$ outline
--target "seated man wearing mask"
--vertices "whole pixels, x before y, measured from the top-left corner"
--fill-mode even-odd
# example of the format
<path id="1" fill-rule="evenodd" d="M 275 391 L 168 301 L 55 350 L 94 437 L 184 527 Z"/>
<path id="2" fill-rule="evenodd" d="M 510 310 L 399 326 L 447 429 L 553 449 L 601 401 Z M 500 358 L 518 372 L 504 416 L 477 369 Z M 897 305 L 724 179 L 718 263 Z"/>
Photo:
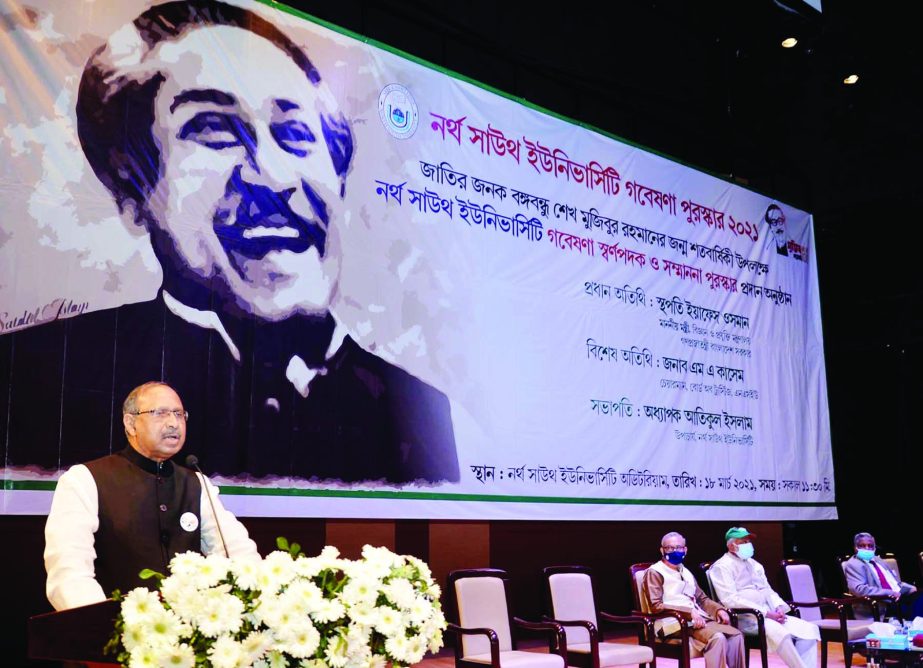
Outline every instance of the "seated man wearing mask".
<path id="1" fill-rule="evenodd" d="M 666 611 L 677 613 L 691 625 L 692 646 L 704 655 L 707 668 L 743 668 L 745 664 L 745 650 L 742 633 L 730 625 L 728 612 L 716 602 L 708 598 L 697 584 L 694 577 L 683 565 L 687 550 L 685 538 L 680 533 L 670 532 L 662 538 L 660 551 L 663 558 L 651 566 L 644 575 L 642 594 L 646 598 L 650 610 L 655 613 Z M 657 620 L 658 633 L 669 635 L 680 631 L 676 622 Z"/>
<path id="2" fill-rule="evenodd" d="M 818 626 L 786 614 L 791 609 L 785 602 L 769 585 L 763 566 L 753 559 L 754 547 L 751 539 L 756 536 L 743 527 L 733 527 L 726 532 L 727 553 L 715 562 L 710 570 L 710 578 L 721 604 L 730 608 L 737 607 L 755 608 L 764 614 L 767 643 L 769 650 L 777 653 L 789 668 L 815 668 L 817 661 L 817 643 L 820 638 Z M 751 615 L 742 615 L 740 628 L 746 633 L 756 633 L 756 619 Z"/>
<path id="3" fill-rule="evenodd" d="M 858 596 L 886 596 L 892 598 L 905 618 L 923 615 L 920 598 L 914 599 L 910 597 L 918 591 L 913 584 L 902 582 L 886 563 L 876 555 L 876 542 L 874 536 L 866 532 L 859 532 L 854 538 L 855 553 L 843 566 L 850 594 Z"/>

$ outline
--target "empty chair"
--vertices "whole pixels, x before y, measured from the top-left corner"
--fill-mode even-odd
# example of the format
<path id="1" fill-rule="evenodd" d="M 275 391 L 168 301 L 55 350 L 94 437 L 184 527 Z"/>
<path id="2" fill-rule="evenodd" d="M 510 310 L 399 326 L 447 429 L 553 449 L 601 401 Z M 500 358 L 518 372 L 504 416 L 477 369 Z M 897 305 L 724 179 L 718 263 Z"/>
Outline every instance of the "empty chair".
<path id="1" fill-rule="evenodd" d="M 602 668 L 621 665 L 650 664 L 650 668 L 657 668 L 653 647 L 653 625 L 650 618 L 640 615 L 617 616 L 598 610 L 590 569 L 580 566 L 557 566 L 544 568 L 547 607 L 551 618 L 564 627 L 567 639 L 567 657 L 569 665 L 581 668 Z M 622 625 L 636 628 L 640 644 L 606 642 L 600 621 L 613 625 Z"/>
<path id="2" fill-rule="evenodd" d="M 469 569 L 452 571 L 449 575 L 447 592 L 450 602 L 450 609 L 458 623 L 450 623 L 447 630 L 455 636 L 455 662 L 457 668 L 482 668 L 485 664 L 497 668 L 564 668 L 567 649 L 564 628 L 553 622 L 530 622 L 511 616 L 507 589 L 508 577 L 505 571 L 497 569 Z M 511 631 L 515 628 L 548 633 L 550 654 L 517 650 L 515 639 Z"/>
<path id="3" fill-rule="evenodd" d="M 832 598 L 818 596 L 812 568 L 809 562 L 794 560 L 783 560 L 781 564 L 783 573 L 783 580 L 788 586 L 792 598 L 787 602 L 793 609 L 797 609 L 800 617 L 819 626 L 821 637 L 821 668 L 827 668 L 827 645 L 829 641 L 842 643 L 845 665 L 850 666 L 853 652 L 864 650 L 864 638 L 869 631 L 869 624 L 874 620 L 855 620 L 852 605 L 861 600 L 854 597 Z M 822 612 L 824 608 L 836 610 L 837 619 L 824 619 Z"/>

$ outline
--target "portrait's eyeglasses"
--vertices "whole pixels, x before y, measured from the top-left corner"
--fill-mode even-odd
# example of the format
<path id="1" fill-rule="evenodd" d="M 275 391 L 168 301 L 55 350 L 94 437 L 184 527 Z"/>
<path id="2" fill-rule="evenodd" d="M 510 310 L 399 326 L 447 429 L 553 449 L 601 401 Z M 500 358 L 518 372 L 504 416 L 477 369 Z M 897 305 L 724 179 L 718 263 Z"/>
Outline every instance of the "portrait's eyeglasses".
<path id="1" fill-rule="evenodd" d="M 177 409 L 158 408 L 154 409 L 134 412 L 133 415 L 140 415 L 149 414 L 159 420 L 167 419 L 171 415 L 180 421 L 187 421 L 189 417 L 189 411 Z"/>
<path id="2" fill-rule="evenodd" d="M 661 546 L 665 553 L 682 552 L 686 552 L 687 547 L 683 546 Z"/>

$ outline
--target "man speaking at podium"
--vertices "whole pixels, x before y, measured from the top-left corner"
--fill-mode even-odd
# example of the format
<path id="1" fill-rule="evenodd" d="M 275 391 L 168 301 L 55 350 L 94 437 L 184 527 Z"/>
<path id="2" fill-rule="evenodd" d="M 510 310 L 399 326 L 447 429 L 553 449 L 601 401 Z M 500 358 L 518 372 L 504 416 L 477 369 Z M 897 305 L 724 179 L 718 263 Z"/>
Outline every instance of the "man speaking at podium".
<path id="1" fill-rule="evenodd" d="M 184 445 L 188 415 L 177 393 L 163 382 L 148 382 L 132 390 L 124 401 L 122 419 L 129 446 L 115 454 L 72 467 L 59 478 L 45 529 L 46 595 L 56 611 L 104 601 L 115 588 L 123 592 L 152 582 L 140 580 L 138 573 L 147 567 L 165 574 L 173 555 L 188 551 L 259 559 L 258 552 L 245 527 L 219 502 L 217 489 L 205 477 L 171 461 Z"/>

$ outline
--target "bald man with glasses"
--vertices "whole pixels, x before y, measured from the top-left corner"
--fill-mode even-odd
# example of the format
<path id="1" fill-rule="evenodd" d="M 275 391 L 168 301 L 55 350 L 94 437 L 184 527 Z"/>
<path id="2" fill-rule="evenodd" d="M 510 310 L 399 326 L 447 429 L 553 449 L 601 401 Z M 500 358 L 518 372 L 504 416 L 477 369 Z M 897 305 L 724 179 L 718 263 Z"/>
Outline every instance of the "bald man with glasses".
<path id="1" fill-rule="evenodd" d="M 218 553 L 234 557 L 259 558 L 258 552 L 245 527 L 219 502 L 217 489 L 205 477 L 171 461 L 184 446 L 189 415 L 175 390 L 163 382 L 147 382 L 131 391 L 123 404 L 122 419 L 128 446 L 119 452 L 70 468 L 58 481 L 45 529 L 46 595 L 56 611 L 104 601 L 115 588 L 124 592 L 139 586 L 151 586 L 151 580 L 141 580 L 138 572 L 147 568 L 166 574 L 171 557 L 183 552 Z"/>

